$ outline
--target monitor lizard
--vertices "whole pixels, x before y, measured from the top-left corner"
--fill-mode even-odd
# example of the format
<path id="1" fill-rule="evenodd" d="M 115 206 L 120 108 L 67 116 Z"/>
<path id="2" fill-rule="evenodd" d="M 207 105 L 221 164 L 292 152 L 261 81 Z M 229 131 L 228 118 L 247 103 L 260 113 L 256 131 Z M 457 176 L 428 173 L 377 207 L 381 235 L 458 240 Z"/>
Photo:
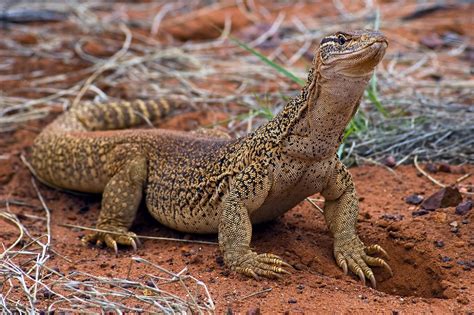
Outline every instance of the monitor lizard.
<path id="1" fill-rule="evenodd" d="M 41 181 L 54 187 L 92 193 L 102 193 L 102 204 L 96 228 L 112 232 L 93 232 L 85 237 L 86 242 L 104 243 L 117 252 L 117 244 L 137 247 L 137 236 L 129 230 L 134 221 L 142 196 L 151 215 L 164 225 L 183 232 L 202 233 L 218 233 L 219 246 L 223 254 L 225 264 L 233 270 L 248 276 L 278 278 L 288 273 L 289 265 L 282 258 L 268 253 L 258 254 L 250 248 L 253 224 L 271 220 L 285 213 L 307 197 L 320 192 L 325 199 L 324 216 L 328 227 L 334 238 L 334 254 L 337 265 L 346 273 L 351 270 L 365 283 L 366 277 L 375 288 L 376 282 L 371 266 L 381 266 L 392 272 L 385 260 L 372 254 L 388 255 L 379 245 L 364 245 L 357 235 L 356 224 L 359 210 L 358 199 L 350 173 L 335 154 L 345 129 L 357 110 L 365 89 L 374 69 L 383 57 L 388 44 L 386 37 L 378 31 L 338 32 L 324 37 L 316 50 L 306 83 L 300 94 L 287 103 L 274 118 L 244 137 L 233 139 L 226 135 L 213 132 L 189 132 L 160 129 L 139 129 L 119 130 L 142 123 L 144 118 L 152 120 L 159 119 L 183 105 L 171 99 L 93 104 L 81 104 L 65 112 L 43 130 L 34 142 L 30 159 L 34 173 Z"/>

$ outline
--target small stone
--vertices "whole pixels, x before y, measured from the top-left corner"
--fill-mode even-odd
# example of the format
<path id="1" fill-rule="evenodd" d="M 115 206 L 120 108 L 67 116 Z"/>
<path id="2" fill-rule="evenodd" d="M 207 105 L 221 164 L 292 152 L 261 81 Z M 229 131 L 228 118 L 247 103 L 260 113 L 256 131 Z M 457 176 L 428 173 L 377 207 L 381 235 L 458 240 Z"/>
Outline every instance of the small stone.
<path id="1" fill-rule="evenodd" d="M 99 266 L 101 269 L 104 269 L 108 267 L 110 265 L 106 262 L 101 263 Z"/>
<path id="2" fill-rule="evenodd" d="M 412 248 L 416 245 L 413 243 L 409 242 L 405 244 L 404 243 L 404 248 L 407 250 L 413 249 Z"/>
<path id="3" fill-rule="evenodd" d="M 383 214 L 381 217 L 382 219 L 392 221 L 399 221 L 403 220 L 404 216 L 405 215 L 397 214 Z"/>
<path id="4" fill-rule="evenodd" d="M 229 270 L 225 270 L 220 273 L 220 274 L 225 277 L 228 277 L 230 275 L 230 271 Z"/>
<path id="5" fill-rule="evenodd" d="M 469 222 L 469 220 L 468 219 L 464 219 L 460 222 L 463 224 L 468 224 Z"/>
<path id="6" fill-rule="evenodd" d="M 432 163 L 429 163 L 425 165 L 425 170 L 426 170 L 431 173 L 436 173 L 438 169 L 436 165 Z"/>
<path id="7" fill-rule="evenodd" d="M 440 260 L 443 262 L 447 262 L 452 261 L 452 258 L 451 258 L 447 256 L 441 256 Z"/>
<path id="8" fill-rule="evenodd" d="M 248 310 L 246 314 L 249 315 L 260 315 L 261 313 L 261 312 L 260 308 L 256 307 L 258 308 L 252 308 Z"/>
<path id="9" fill-rule="evenodd" d="M 411 194 L 413 195 L 410 195 L 405 198 L 405 202 L 409 204 L 416 205 L 420 204 L 424 199 L 424 197 L 420 195 L 416 194 Z"/>
<path id="10" fill-rule="evenodd" d="M 288 301 L 289 304 L 296 304 L 297 302 L 297 300 L 293 298 L 290 298 Z"/>
<path id="11" fill-rule="evenodd" d="M 458 226 L 458 222 L 456 221 L 452 221 L 449 225 L 452 227 L 457 228 Z"/>
<path id="12" fill-rule="evenodd" d="M 221 267 L 225 265 L 224 260 L 222 256 L 217 256 L 215 260 L 218 265 L 221 266 Z"/>
<path id="13" fill-rule="evenodd" d="M 446 187 L 439 190 L 424 200 L 421 206 L 424 209 L 433 211 L 439 208 L 444 208 L 453 206 L 457 206 L 462 200 L 462 197 L 459 191 L 456 187 Z"/>
<path id="14" fill-rule="evenodd" d="M 458 215 L 464 215 L 468 213 L 472 208 L 473 204 L 471 200 L 467 200 L 463 202 L 462 202 L 457 205 L 455 209 L 455 213 Z"/>
<path id="15" fill-rule="evenodd" d="M 452 172 L 451 167 L 449 164 L 444 163 L 440 163 L 438 166 L 438 171 L 447 173 L 451 173 Z"/>
<path id="16" fill-rule="evenodd" d="M 306 268 L 306 266 L 304 264 L 300 263 L 297 263 L 293 265 L 294 268 L 299 271 L 307 269 Z"/>
<path id="17" fill-rule="evenodd" d="M 444 241 L 442 240 L 438 240 L 434 241 L 434 243 L 437 248 L 441 248 L 445 246 Z"/>
<path id="18" fill-rule="evenodd" d="M 429 213 L 429 211 L 424 209 L 419 209 L 421 210 L 414 211 L 412 212 L 412 216 L 417 217 L 417 216 L 421 216 L 425 215 Z"/>
<path id="19" fill-rule="evenodd" d="M 391 168 L 395 167 L 397 163 L 395 157 L 391 155 L 387 157 L 386 157 L 384 161 L 384 164 L 389 167 Z"/>
<path id="20" fill-rule="evenodd" d="M 458 248 L 460 248 L 464 247 L 465 243 L 464 241 L 456 241 L 455 243 L 454 241 L 454 246 Z"/>

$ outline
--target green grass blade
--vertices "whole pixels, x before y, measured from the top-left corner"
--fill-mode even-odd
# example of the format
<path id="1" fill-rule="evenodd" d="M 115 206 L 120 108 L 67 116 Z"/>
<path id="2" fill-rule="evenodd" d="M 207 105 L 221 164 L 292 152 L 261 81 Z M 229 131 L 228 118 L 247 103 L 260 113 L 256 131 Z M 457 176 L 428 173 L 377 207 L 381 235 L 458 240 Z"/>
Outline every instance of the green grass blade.
<path id="1" fill-rule="evenodd" d="M 306 82 L 303 79 L 299 78 L 294 74 L 280 65 L 274 62 L 267 58 L 267 57 L 251 47 L 235 38 L 230 38 L 230 40 L 237 44 L 237 45 L 251 53 L 256 56 L 265 63 L 283 75 L 301 86 L 304 86 Z"/>

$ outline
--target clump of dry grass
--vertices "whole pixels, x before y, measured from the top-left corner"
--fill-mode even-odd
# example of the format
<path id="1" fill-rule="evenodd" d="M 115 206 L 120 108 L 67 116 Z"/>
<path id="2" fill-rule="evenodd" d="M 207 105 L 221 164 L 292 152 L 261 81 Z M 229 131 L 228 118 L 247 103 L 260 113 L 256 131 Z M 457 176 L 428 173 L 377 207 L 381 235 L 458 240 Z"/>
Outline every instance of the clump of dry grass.
<path id="1" fill-rule="evenodd" d="M 51 233 L 51 213 L 34 180 L 31 181 L 42 205 L 44 216 L 38 218 L 45 222 L 45 229 L 39 234 L 31 232 L 10 210 L 10 201 L 6 200 L 6 207 L 0 210 L 0 218 L 15 226 L 18 231 L 18 237 L 8 248 L 4 248 L 0 256 L 0 311 L 7 313 L 17 312 L 22 313 L 38 313 L 44 311 L 96 312 L 100 311 L 158 312 L 167 314 L 178 313 L 213 313 L 215 305 L 205 284 L 188 273 L 187 268 L 175 273 L 140 257 L 131 258 L 127 277 L 122 278 L 97 276 L 87 272 L 76 270 L 64 273 L 51 266 L 50 257 L 56 256 L 71 262 L 53 248 Z M 138 264 L 147 265 L 152 272 L 135 278 L 131 275 Z"/>

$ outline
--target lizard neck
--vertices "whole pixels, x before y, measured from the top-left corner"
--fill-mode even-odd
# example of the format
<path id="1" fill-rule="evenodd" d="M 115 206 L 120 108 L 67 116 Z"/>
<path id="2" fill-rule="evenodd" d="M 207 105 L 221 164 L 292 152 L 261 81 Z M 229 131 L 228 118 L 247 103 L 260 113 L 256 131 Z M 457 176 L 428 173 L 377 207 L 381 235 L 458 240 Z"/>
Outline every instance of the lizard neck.
<path id="1" fill-rule="evenodd" d="M 372 73 L 357 77 L 349 77 L 322 68 L 319 62 L 315 62 L 309 72 L 307 82 L 299 95 L 291 100 L 273 119 L 247 136 L 242 144 L 245 151 L 252 156 L 268 155 L 275 148 L 283 149 L 299 156 L 312 159 L 323 159 L 334 155 L 341 141 L 345 128 L 357 110 L 369 79 Z M 294 136 L 301 140 L 305 144 L 294 146 Z M 308 153 L 308 147 L 314 148 L 313 152 Z"/>
<path id="2" fill-rule="evenodd" d="M 346 127 L 358 109 L 363 94 L 371 75 L 360 77 L 348 77 L 337 74 L 326 75 L 320 72 L 316 81 L 315 86 L 309 93 L 304 109 L 298 119 L 289 130 L 287 137 L 294 135 L 301 137 L 307 138 L 310 144 L 317 144 L 320 153 L 324 152 L 328 155 L 333 155 L 336 151 L 341 141 Z M 316 157 L 318 152 L 314 152 Z"/>

